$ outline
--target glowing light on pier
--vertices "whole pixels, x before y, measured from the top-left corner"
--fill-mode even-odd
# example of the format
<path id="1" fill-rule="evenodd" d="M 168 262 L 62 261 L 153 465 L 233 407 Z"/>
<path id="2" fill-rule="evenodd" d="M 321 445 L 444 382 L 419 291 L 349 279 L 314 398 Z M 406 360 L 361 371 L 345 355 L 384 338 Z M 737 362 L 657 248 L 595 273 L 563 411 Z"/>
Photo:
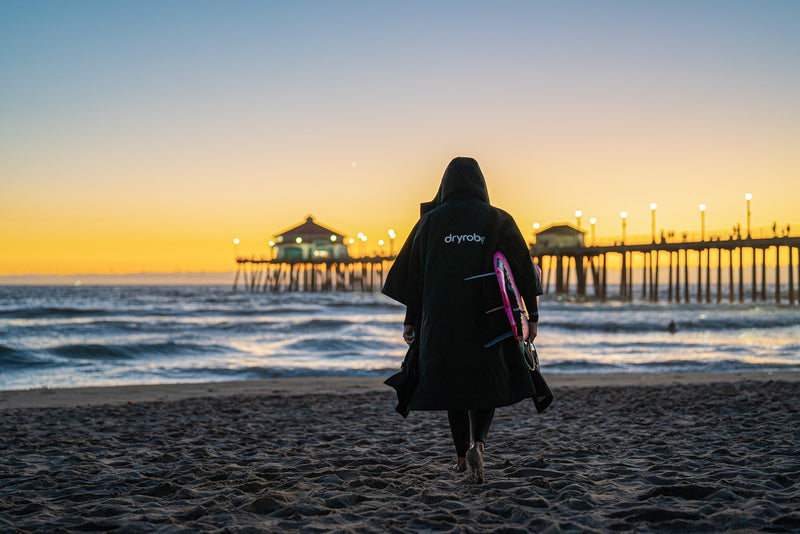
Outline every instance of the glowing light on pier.
<path id="1" fill-rule="evenodd" d="M 706 205 L 704 204 L 700 204 L 699 207 L 700 212 L 701 216 L 701 241 L 705 241 L 705 217 Z"/>
<path id="2" fill-rule="evenodd" d="M 655 243 L 656 239 L 655 240 L 656 230 L 656 215 L 657 203 L 650 203 L 651 215 L 651 232 L 652 242 Z"/>
<path id="3" fill-rule="evenodd" d="M 396 237 L 396 232 L 392 229 L 388 229 L 388 233 L 390 240 L 390 256 L 394 255 L 393 249 L 394 251 L 394 241 Z"/>
<path id="4" fill-rule="evenodd" d="M 358 239 L 362 242 L 361 247 L 361 256 L 365 257 L 366 255 L 366 245 L 367 237 L 364 233 L 360 232 L 357 235 Z"/>
<path id="5" fill-rule="evenodd" d="M 749 193 L 745 193 L 746 205 L 746 213 L 747 235 L 748 240 L 751 236 L 751 211 L 750 202 L 753 196 Z"/>
<path id="6" fill-rule="evenodd" d="M 626 211 L 621 211 L 620 213 L 622 225 L 622 244 L 626 243 L 625 242 L 626 236 L 626 225 L 628 214 Z"/>

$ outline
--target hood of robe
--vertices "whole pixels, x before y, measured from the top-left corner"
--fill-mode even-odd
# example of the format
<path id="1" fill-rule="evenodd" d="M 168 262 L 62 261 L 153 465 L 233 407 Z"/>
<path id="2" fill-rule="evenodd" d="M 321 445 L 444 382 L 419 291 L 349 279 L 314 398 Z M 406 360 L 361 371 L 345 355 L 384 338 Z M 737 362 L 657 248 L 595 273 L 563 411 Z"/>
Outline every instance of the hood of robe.
<path id="1" fill-rule="evenodd" d="M 476 160 L 468 157 L 456 157 L 450 163 L 444 173 L 437 197 L 439 205 L 451 199 L 476 199 L 489 204 L 488 191 L 484 177 Z"/>

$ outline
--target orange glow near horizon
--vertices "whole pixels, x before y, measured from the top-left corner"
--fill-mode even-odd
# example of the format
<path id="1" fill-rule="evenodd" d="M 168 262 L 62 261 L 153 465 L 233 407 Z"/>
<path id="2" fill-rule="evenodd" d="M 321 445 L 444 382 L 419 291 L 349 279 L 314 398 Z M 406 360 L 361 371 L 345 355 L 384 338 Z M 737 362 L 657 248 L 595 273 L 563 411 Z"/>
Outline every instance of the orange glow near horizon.
<path id="1" fill-rule="evenodd" d="M 442 155 L 437 161 L 411 168 L 384 167 L 375 172 L 383 178 L 357 181 L 359 188 L 346 192 L 334 184 L 353 182 L 347 172 L 327 172 L 324 167 L 306 173 L 332 177 L 308 191 L 297 184 L 298 179 L 275 183 L 267 180 L 231 192 L 223 178 L 205 180 L 201 185 L 155 189 L 159 198 L 150 200 L 148 188 L 141 192 L 123 181 L 102 194 L 84 195 L 65 187 L 52 193 L 33 191 L 12 203 L 3 200 L 0 275 L 45 274 L 171 272 L 221 272 L 235 269 L 234 256 L 267 257 L 272 236 L 312 215 L 317 222 L 350 237 L 363 232 L 368 240 L 350 247 L 353 255 L 389 252 L 388 230 L 395 229 L 394 250 L 398 250 L 417 218 L 419 202 L 432 199 L 450 155 Z M 736 224 L 746 227 L 745 192 L 705 186 L 700 194 L 690 196 L 657 184 L 623 196 L 616 189 L 591 186 L 562 195 L 562 183 L 580 183 L 588 168 L 575 171 L 581 174 L 550 181 L 546 178 L 524 179 L 529 171 L 512 169 L 477 154 L 487 180 L 492 202 L 513 214 L 527 241 L 533 241 L 534 221 L 543 228 L 552 223 L 574 222 L 574 205 L 580 205 L 585 219 L 596 219 L 596 240 L 599 245 L 621 240 L 621 210 L 627 211 L 626 243 L 648 241 L 650 233 L 650 199 L 657 199 L 656 227 L 679 236 L 684 232 L 700 235 L 697 198 L 705 199 L 706 236 L 726 239 Z M 752 194 L 751 206 L 754 237 L 772 235 L 771 225 L 776 222 L 779 235 L 788 223 L 794 235 L 800 228 L 800 221 L 793 221 L 795 194 L 774 193 L 770 184 L 745 181 Z M 798 192 L 786 171 L 782 190 Z M 662 189 L 661 194 L 650 194 L 649 189 Z M 234 235 L 241 243 L 233 246 Z"/>
<path id="2" fill-rule="evenodd" d="M 386 199 L 385 204 L 336 198 L 333 190 L 320 209 L 304 205 L 280 206 L 267 199 L 264 203 L 243 197 L 240 208 L 228 206 L 230 217 L 220 207 L 215 215 L 201 209 L 196 212 L 184 207 L 182 211 L 139 210 L 122 207 L 114 214 L 105 208 L 92 210 L 92 204 L 80 209 L 60 210 L 51 207 L 43 212 L 25 207 L 16 211 L 10 205 L 1 219 L 5 230 L 1 237 L 3 254 L 0 269 L 2 275 L 91 273 L 114 274 L 149 272 L 223 272 L 235 269 L 234 257 L 270 257 L 269 242 L 276 233 L 302 222 L 307 215 L 313 215 L 317 222 L 349 236 L 363 233 L 368 240 L 351 245 L 352 255 L 389 253 L 389 229 L 395 229 L 394 251 L 399 249 L 417 218 L 419 201 L 429 200 L 438 186 L 438 168 L 428 171 L 427 194 L 397 191 L 395 203 Z M 628 203 L 621 203 L 615 194 L 582 201 L 583 212 L 597 218 L 597 244 L 621 241 L 620 207 L 628 207 L 626 243 L 649 241 L 650 212 L 649 202 L 641 202 L 637 213 Z M 511 212 L 528 242 L 533 240 L 533 221 L 539 221 L 542 228 L 552 223 L 572 222 L 574 210 L 554 210 L 552 206 L 540 206 L 534 195 L 515 195 L 512 187 L 515 180 L 493 180 L 490 167 L 484 166 L 493 203 Z M 669 203 L 658 198 L 657 227 L 675 231 L 676 237 L 685 231 L 696 238 L 700 232 L 697 203 L 683 199 L 684 210 L 669 209 Z M 718 205 L 708 200 L 706 235 L 726 239 L 737 223 L 745 226 L 744 202 Z M 753 236 L 772 234 L 772 222 L 778 222 L 779 234 L 790 221 L 791 209 L 777 201 L 772 209 L 760 206 L 755 193 L 753 199 Z M 558 190 L 545 185 L 534 189 L 552 195 Z M 233 245 L 233 235 L 241 241 Z M 389 179 L 388 183 L 403 183 Z"/>

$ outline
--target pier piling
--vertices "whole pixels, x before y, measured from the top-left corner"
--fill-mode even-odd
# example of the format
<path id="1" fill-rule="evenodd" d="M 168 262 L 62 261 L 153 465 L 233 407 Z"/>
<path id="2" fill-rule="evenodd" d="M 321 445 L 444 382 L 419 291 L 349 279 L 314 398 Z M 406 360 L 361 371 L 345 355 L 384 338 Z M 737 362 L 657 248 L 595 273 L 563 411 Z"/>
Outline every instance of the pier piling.
<path id="1" fill-rule="evenodd" d="M 670 302 L 720 303 L 725 296 L 731 302 L 745 302 L 745 249 L 750 249 L 746 256 L 752 259 L 750 271 L 751 302 L 767 302 L 767 266 L 774 259 L 774 302 L 779 303 L 800 304 L 800 289 L 795 287 L 800 281 L 800 237 L 785 236 L 759 239 L 752 238 L 690 242 L 661 242 L 635 245 L 589 246 L 556 249 L 532 246 L 532 253 L 543 268 L 545 294 L 550 292 L 550 275 L 556 278 L 556 295 L 560 298 L 570 298 L 570 284 L 571 266 L 575 265 L 577 280 L 574 298 L 580 299 L 589 298 L 588 282 L 594 286 L 593 296 L 600 299 L 615 298 L 624 301 L 631 301 L 639 281 L 634 279 L 634 262 L 641 271 L 641 299 L 657 303 L 663 296 Z M 609 257 L 619 257 L 619 279 L 617 295 L 608 295 L 607 282 Z M 662 269 L 667 269 L 667 286 L 663 293 L 659 287 Z M 788 263 L 780 251 L 788 247 Z M 690 267 L 693 267 L 694 280 L 690 279 Z M 666 262 L 661 261 L 661 254 L 667 254 Z M 781 276 L 783 270 L 787 279 Z"/>

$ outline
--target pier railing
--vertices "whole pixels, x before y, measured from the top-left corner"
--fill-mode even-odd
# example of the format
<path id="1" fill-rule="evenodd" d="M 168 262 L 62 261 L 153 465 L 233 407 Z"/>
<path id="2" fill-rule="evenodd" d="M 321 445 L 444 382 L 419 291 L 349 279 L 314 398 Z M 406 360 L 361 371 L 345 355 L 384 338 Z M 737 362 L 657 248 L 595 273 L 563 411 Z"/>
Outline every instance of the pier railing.
<path id="1" fill-rule="evenodd" d="M 745 229 L 733 228 L 724 230 L 716 229 L 711 229 L 704 231 L 680 232 L 672 230 L 662 232 L 653 238 L 652 234 L 629 234 L 623 239 L 618 236 L 603 236 L 593 239 L 586 236 L 586 246 L 610 246 L 622 244 L 634 245 L 639 244 L 651 244 L 655 241 L 661 243 L 691 243 L 709 241 L 724 241 L 748 239 Z M 800 237 L 800 233 L 796 231 L 794 235 L 788 233 L 786 228 L 755 227 L 750 230 L 749 239 L 768 239 L 782 237 Z"/>
<path id="2" fill-rule="evenodd" d="M 636 244 L 621 243 L 569 248 L 551 248 L 531 246 L 531 255 L 543 270 L 543 285 L 546 293 L 565 298 L 586 298 L 630 300 L 640 293 L 642 299 L 655 302 L 662 298 L 676 302 L 708 302 L 725 300 L 744 302 L 746 297 L 752 301 L 766 301 L 768 297 L 767 286 L 772 290 L 770 296 L 779 304 L 785 300 L 792 305 L 800 301 L 800 237 L 787 237 L 737 238 L 672 242 L 668 240 Z M 614 272 L 617 280 L 609 281 L 609 272 Z M 616 294 L 609 292 L 609 286 L 617 286 Z M 787 285 L 783 286 L 782 273 Z M 642 275 L 636 280 L 639 269 Z"/>

